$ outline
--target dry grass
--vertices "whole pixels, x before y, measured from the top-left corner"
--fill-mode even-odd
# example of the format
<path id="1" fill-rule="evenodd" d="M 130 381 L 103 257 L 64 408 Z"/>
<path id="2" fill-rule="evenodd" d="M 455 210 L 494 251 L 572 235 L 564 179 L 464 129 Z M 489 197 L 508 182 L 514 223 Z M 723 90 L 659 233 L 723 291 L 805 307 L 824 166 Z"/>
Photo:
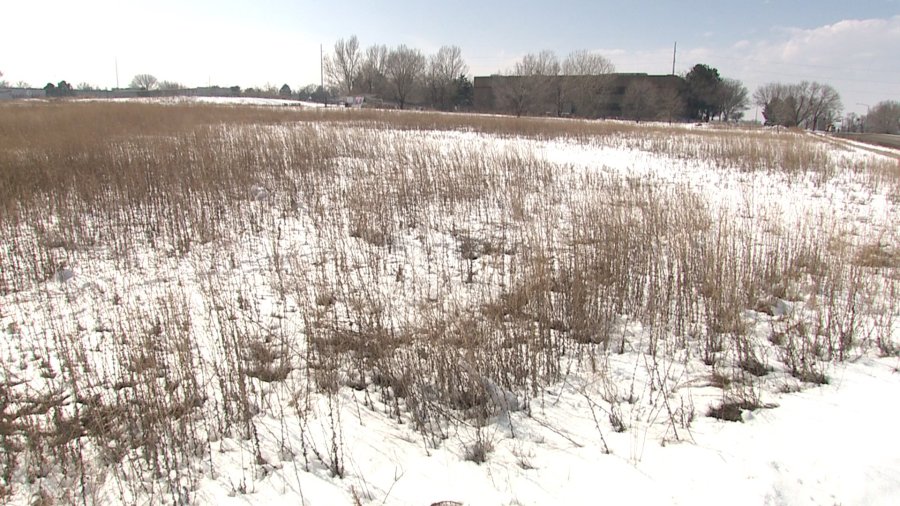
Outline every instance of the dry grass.
<path id="1" fill-rule="evenodd" d="M 761 214 L 744 219 L 695 190 L 644 178 L 582 173 L 548 162 L 525 143 L 503 143 L 484 135 L 445 139 L 427 132 L 445 130 L 639 149 L 661 156 L 703 161 L 726 171 L 765 171 L 793 177 L 811 172 L 819 182 L 853 170 L 811 138 L 799 134 L 447 114 L 206 106 L 60 102 L 47 104 L 0 105 L 0 237 L 0 290 L 9 324 L 0 377 L 0 437 L 6 474 L 0 478 L 5 494 L 77 468 L 58 493 L 63 503 L 94 491 L 111 468 L 122 497 L 164 497 L 173 502 L 187 500 L 202 473 L 193 463 L 208 460 L 222 440 L 240 440 L 263 470 L 274 451 L 342 476 L 346 473 L 340 418 L 345 391 L 358 392 L 364 404 L 417 428 L 429 446 L 440 446 L 462 419 L 479 427 L 498 414 L 533 409 L 546 385 L 560 381 L 574 360 L 603 374 L 604 355 L 642 352 L 663 395 L 654 398 L 676 431 L 689 425 L 684 411 L 667 405 L 675 381 L 663 365 L 681 353 L 699 357 L 715 372 L 731 406 L 758 404 L 756 385 L 776 369 L 806 381 L 822 382 L 828 361 L 843 359 L 871 341 L 890 351 L 895 308 L 896 252 L 890 245 L 847 243 L 845 226 L 808 217 L 795 226 Z M 757 310 L 771 326 L 771 344 L 754 340 L 748 310 Z M 471 460 L 490 458 L 490 442 L 480 439 L 468 447 Z M 608 408 L 615 430 L 627 430 L 614 403 Z M 646 340 L 624 331 L 628 323 L 641 324 Z M 868 181 L 896 184 L 884 170 Z M 777 359 L 760 360 L 771 347 Z M 61 283 L 63 269 L 75 276 Z"/>

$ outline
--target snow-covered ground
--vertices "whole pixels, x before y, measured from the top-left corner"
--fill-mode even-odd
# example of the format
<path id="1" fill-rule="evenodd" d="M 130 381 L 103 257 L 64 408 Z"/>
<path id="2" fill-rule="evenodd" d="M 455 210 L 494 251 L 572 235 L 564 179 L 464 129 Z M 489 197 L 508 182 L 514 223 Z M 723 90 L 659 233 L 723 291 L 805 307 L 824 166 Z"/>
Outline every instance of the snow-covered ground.
<path id="1" fill-rule="evenodd" d="M 298 124 L 214 129 L 216 153 L 237 147 L 241 163 L 254 163 L 254 185 L 233 190 L 241 197 L 209 212 L 229 224 L 224 235 L 179 249 L 142 229 L 122 258 L 97 245 L 81 248 L 50 247 L 47 254 L 62 262 L 52 278 L 0 296 L 2 408 L 0 443 L 21 455 L 0 482 L 11 504 L 73 499 L 96 503 L 302 504 L 485 505 L 599 504 L 894 504 L 900 495 L 899 358 L 882 352 L 900 344 L 899 284 L 900 174 L 891 174 L 896 153 L 876 153 L 799 134 L 731 131 L 709 134 L 700 129 L 653 125 L 654 131 L 572 139 L 543 139 L 458 131 L 417 131 L 369 124 Z M 791 279 L 769 280 L 764 304 L 739 307 L 735 328 L 710 331 L 712 302 L 732 300 L 716 293 L 715 283 L 759 282 L 755 268 L 703 265 L 715 259 L 791 273 Z M 789 143 L 830 170 L 745 170 L 728 149 L 755 150 L 774 142 Z M 610 267 L 614 272 L 589 278 L 617 288 L 630 300 L 607 323 L 568 275 Z M 72 421 L 79 427 L 35 450 L 62 459 L 32 459 L 17 437 Z M 682 282 L 691 295 L 657 294 L 656 273 L 673 283 L 691 267 L 710 276 L 704 283 Z M 736 400 L 758 400 L 758 407 L 737 410 L 738 422 L 712 418 L 709 410 Z M 340 149 L 327 162 L 290 149 L 306 142 Z M 847 348 L 822 361 L 834 327 L 851 333 Z M 622 262 L 592 255 L 617 239 L 625 246 Z M 15 247 L 55 230 L 51 219 L 44 230 L 24 227 Z M 759 378 L 739 371 L 745 353 L 761 361 Z M 210 99 L 218 104 L 282 105 L 280 101 Z M 818 264 L 816 253 L 840 263 L 831 270 Z M 827 384 L 810 383 L 809 371 L 823 373 Z M 856 251 L 871 251 L 883 257 L 862 261 Z M 673 308 L 695 315 L 679 320 Z M 459 403 L 445 405 L 447 390 Z M 630 283 L 616 286 L 618 271 Z M 602 228 L 622 228 L 625 238 Z"/>
<path id="2" fill-rule="evenodd" d="M 349 477 L 342 481 L 332 479 L 324 472 L 305 473 L 290 461 L 279 462 L 271 473 L 255 482 L 252 494 L 234 495 L 231 486 L 240 481 L 242 461 L 232 452 L 215 453 L 216 467 L 224 470 L 217 480 L 205 480 L 198 491 L 198 501 L 211 504 L 353 504 L 353 489 L 364 503 L 408 505 L 453 501 L 468 505 L 525 505 L 623 503 L 630 504 L 735 505 L 893 505 L 900 494 L 900 438 L 895 437 L 900 409 L 896 400 L 900 378 L 898 359 L 865 359 L 831 369 L 832 384 L 793 393 L 769 396 L 773 408 L 743 413 L 744 423 L 723 422 L 697 414 L 696 420 L 681 434 L 683 441 L 668 443 L 652 420 L 660 415 L 650 407 L 636 406 L 632 428 L 622 433 L 606 432 L 607 454 L 591 410 L 589 396 L 601 396 L 591 375 L 580 376 L 550 389 L 530 417 L 522 414 L 495 420 L 483 430 L 494 449 L 487 461 L 479 465 L 464 459 L 465 447 L 474 436 L 464 433 L 452 436 L 440 449 L 426 449 L 415 431 L 360 405 L 361 401 L 350 394 L 341 399 L 348 406 L 343 435 L 348 452 Z M 603 425 L 604 415 L 594 408 Z"/>
<path id="3" fill-rule="evenodd" d="M 207 103 L 227 105 L 255 105 L 278 106 L 299 106 L 315 108 L 324 107 L 322 103 L 268 98 L 242 97 L 178 97 L 186 102 L 201 103 Z"/>
<path id="4" fill-rule="evenodd" d="M 283 99 L 255 97 L 220 97 L 198 96 L 174 96 L 172 97 L 162 97 L 103 99 L 85 99 L 84 101 L 136 103 L 167 104 L 205 104 L 228 105 L 279 106 L 318 108 L 324 105 L 320 103 Z"/>

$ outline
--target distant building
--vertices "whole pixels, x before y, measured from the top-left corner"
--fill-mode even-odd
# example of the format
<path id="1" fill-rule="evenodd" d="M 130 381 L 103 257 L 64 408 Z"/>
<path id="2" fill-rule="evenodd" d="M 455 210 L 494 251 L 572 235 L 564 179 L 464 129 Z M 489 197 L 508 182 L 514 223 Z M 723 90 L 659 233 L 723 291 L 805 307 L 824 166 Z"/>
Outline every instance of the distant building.
<path id="1" fill-rule="evenodd" d="M 44 89 L 24 88 L 0 88 L 0 100 L 30 99 L 43 98 L 47 97 Z"/>

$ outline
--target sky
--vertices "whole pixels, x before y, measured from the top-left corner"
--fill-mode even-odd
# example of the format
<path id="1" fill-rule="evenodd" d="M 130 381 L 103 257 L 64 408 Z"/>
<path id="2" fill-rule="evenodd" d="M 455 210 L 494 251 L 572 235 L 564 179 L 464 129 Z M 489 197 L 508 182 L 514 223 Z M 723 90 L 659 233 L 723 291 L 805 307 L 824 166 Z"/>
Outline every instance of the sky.
<path id="1" fill-rule="evenodd" d="M 487 75 L 508 69 L 525 54 L 550 49 L 562 58 L 574 50 L 584 49 L 606 55 L 621 72 L 671 73 L 674 46 L 677 41 L 675 73 L 683 73 L 699 62 L 717 68 L 722 76 L 742 80 L 751 92 L 764 83 L 812 80 L 833 85 L 841 94 L 846 112 L 864 113 L 879 101 L 900 99 L 900 0 L 720 0 L 482 1 L 348 0 L 337 2 L 298 0 L 158 0 L 154 1 L 98 0 L 25 2 L 12 0 L 0 9 L 0 71 L 12 85 L 22 81 L 39 88 L 48 82 L 88 83 L 103 88 L 126 87 L 135 74 L 144 73 L 190 86 L 217 85 L 242 87 L 289 84 L 292 88 L 320 81 L 320 46 L 327 53 L 336 40 L 356 35 L 363 47 L 373 44 L 408 45 L 430 54 L 443 45 L 459 45 L 473 75 Z M 753 118 L 758 112 L 752 107 L 746 117 Z"/>

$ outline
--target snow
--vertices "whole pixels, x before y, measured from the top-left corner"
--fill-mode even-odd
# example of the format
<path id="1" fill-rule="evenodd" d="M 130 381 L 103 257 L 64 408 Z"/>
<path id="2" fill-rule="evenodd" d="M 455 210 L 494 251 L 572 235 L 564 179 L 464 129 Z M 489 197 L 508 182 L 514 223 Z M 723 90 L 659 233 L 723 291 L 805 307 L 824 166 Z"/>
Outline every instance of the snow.
<path id="1" fill-rule="evenodd" d="M 220 433 L 209 439 L 209 457 L 190 463 L 185 476 L 171 475 L 169 481 L 191 491 L 192 501 L 201 504 L 351 504 L 426 505 L 450 500 L 464 505 L 631 504 L 719 505 L 894 504 L 900 495 L 900 402 L 900 360 L 860 350 L 848 361 L 828 365 L 828 385 L 801 385 L 779 364 L 757 387 L 765 408 L 742 411 L 740 423 L 706 417 L 709 408 L 724 400 L 723 390 L 712 385 L 709 370 L 690 349 L 653 357 L 647 352 L 651 336 L 640 324 L 623 317 L 617 328 L 629 341 L 622 353 L 605 353 L 592 365 L 584 357 L 564 356 L 565 378 L 542 389 L 526 401 L 486 378 L 479 378 L 495 407 L 487 421 L 460 420 L 437 442 L 415 430 L 408 414 L 394 415 L 388 402 L 373 391 L 342 387 L 332 396 L 309 394 L 310 410 L 302 416 L 295 407 L 303 382 L 296 370 L 287 374 L 292 389 L 257 381 L 263 402 L 254 418 L 257 443 Z M 99 265 L 78 265 L 57 270 L 54 281 L 27 293 L 3 298 L 2 326 L 10 337 L 0 347 L 7 382 L 28 381 L 28 387 L 39 391 L 54 382 L 40 375 L 36 352 L 44 324 L 90 328 L 111 324 L 93 312 L 96 294 L 123 293 L 121 314 L 167 296 L 174 300 L 173 321 L 190 321 L 202 335 L 221 323 L 203 292 L 247 295 L 261 323 L 237 321 L 241 331 L 264 334 L 276 320 L 285 336 L 299 335 L 301 324 L 289 315 L 298 308 L 275 298 L 268 287 L 270 271 L 261 265 L 277 251 L 289 252 L 285 270 L 300 270 L 313 261 L 313 242 L 334 240 L 307 218 L 279 224 L 277 239 L 242 236 L 230 261 L 219 257 L 216 245 L 197 245 L 195 256 L 179 259 L 145 252 L 128 270 Z M 502 138 L 469 132 L 388 132 L 380 134 L 399 142 L 416 142 L 497 153 L 529 152 L 556 168 L 555 176 L 577 188 L 582 177 L 630 178 L 670 188 L 689 188 L 708 197 L 713 208 L 737 216 L 739 226 L 770 218 L 788 224 L 820 218 L 864 237 L 879 231 L 886 241 L 896 244 L 898 205 L 883 188 L 875 192 L 849 170 L 824 183 L 812 173 L 794 176 L 765 172 L 745 172 L 630 144 L 634 139 L 601 142 Z M 433 298 L 446 307 L 463 308 L 473 289 L 452 266 L 434 273 L 431 262 L 451 262 L 429 251 L 456 251 L 456 232 L 493 233 L 495 223 L 479 221 L 461 212 L 453 217 L 433 216 L 427 238 L 416 237 L 417 231 L 399 233 L 391 253 L 381 259 L 389 273 L 402 266 L 412 288 L 371 279 L 361 267 L 373 249 L 346 249 L 341 260 L 354 267 L 346 284 L 384 283 L 386 313 L 401 321 L 420 300 Z M 766 327 L 803 309 L 802 304 L 774 299 L 770 318 L 748 310 L 747 320 L 757 319 L 760 341 Z M 160 497 L 134 498 L 112 479 L 96 488 L 97 503 L 163 502 Z M 244 189 L 249 209 L 264 217 L 276 192 L 263 183 Z M 267 99 L 190 98 L 175 101 L 280 106 L 298 102 Z M 79 352 L 100 354 L 114 347 L 112 333 L 97 332 L 94 342 L 81 342 Z M 853 147 L 829 149 L 829 156 L 862 163 L 878 156 Z M 384 169 L 376 161 L 347 158 L 340 169 L 347 172 Z M 333 441 L 339 440 L 345 476 L 335 477 L 328 466 Z M 504 279 L 487 260 L 478 260 L 479 281 L 488 284 Z M 215 348 L 198 345 L 204 364 L 223 363 Z M 213 372 L 199 369 L 195 374 L 202 387 L 211 388 Z M 470 458 L 479 445 L 487 451 L 482 464 Z M 31 503 L 31 496 L 13 495 L 11 504 Z M 309 446 L 323 453 L 318 459 L 301 454 Z M 464 369 L 477 378 L 478 372 L 460 356 Z M 196 430 L 214 435 L 214 421 Z M 55 316 L 51 306 L 68 307 L 70 312 Z M 99 374 L 114 377 L 115 366 Z"/>
<path id="2" fill-rule="evenodd" d="M 246 97 L 180 97 L 181 101 L 200 103 L 207 103 L 223 105 L 246 105 L 269 106 L 300 106 L 310 108 L 316 108 L 323 107 L 322 103 L 281 99 Z"/>
<path id="3" fill-rule="evenodd" d="M 612 453 L 606 455 L 594 422 L 585 408 L 585 384 L 566 384 L 548 396 L 531 417 L 513 412 L 511 425 L 499 419 L 483 430 L 495 449 L 484 464 L 478 465 L 461 458 L 472 434 L 457 434 L 443 448 L 426 450 L 414 432 L 369 409 L 354 406 L 352 420 L 346 420 L 344 440 L 353 455 L 347 466 L 352 477 L 344 479 L 366 500 L 374 504 L 416 505 L 452 500 L 467 505 L 595 504 L 599 501 L 644 504 L 717 505 L 802 505 L 806 504 L 893 505 L 900 492 L 900 438 L 895 437 L 900 408 L 894 401 L 900 381 L 897 359 L 866 359 L 834 368 L 832 384 L 796 393 L 773 395 L 774 408 L 744 413 L 745 423 L 732 423 L 698 416 L 686 441 L 661 444 L 656 426 L 634 419 L 635 427 L 625 432 L 604 434 Z M 226 484 L 238 479 L 205 480 L 198 492 L 202 502 L 221 504 L 264 504 L 271 502 L 313 504 L 352 504 L 346 483 L 295 469 L 289 462 L 256 484 L 254 493 L 230 495 Z M 352 406 L 360 401 L 349 394 L 343 401 Z"/>
<path id="4" fill-rule="evenodd" d="M 196 96 L 174 96 L 172 97 L 151 97 L 129 98 L 105 99 L 85 99 L 85 101 L 98 101 L 151 103 L 158 104 L 208 104 L 242 106 L 280 106 L 314 108 L 325 107 L 321 103 L 283 99 L 254 97 L 218 97 Z"/>

